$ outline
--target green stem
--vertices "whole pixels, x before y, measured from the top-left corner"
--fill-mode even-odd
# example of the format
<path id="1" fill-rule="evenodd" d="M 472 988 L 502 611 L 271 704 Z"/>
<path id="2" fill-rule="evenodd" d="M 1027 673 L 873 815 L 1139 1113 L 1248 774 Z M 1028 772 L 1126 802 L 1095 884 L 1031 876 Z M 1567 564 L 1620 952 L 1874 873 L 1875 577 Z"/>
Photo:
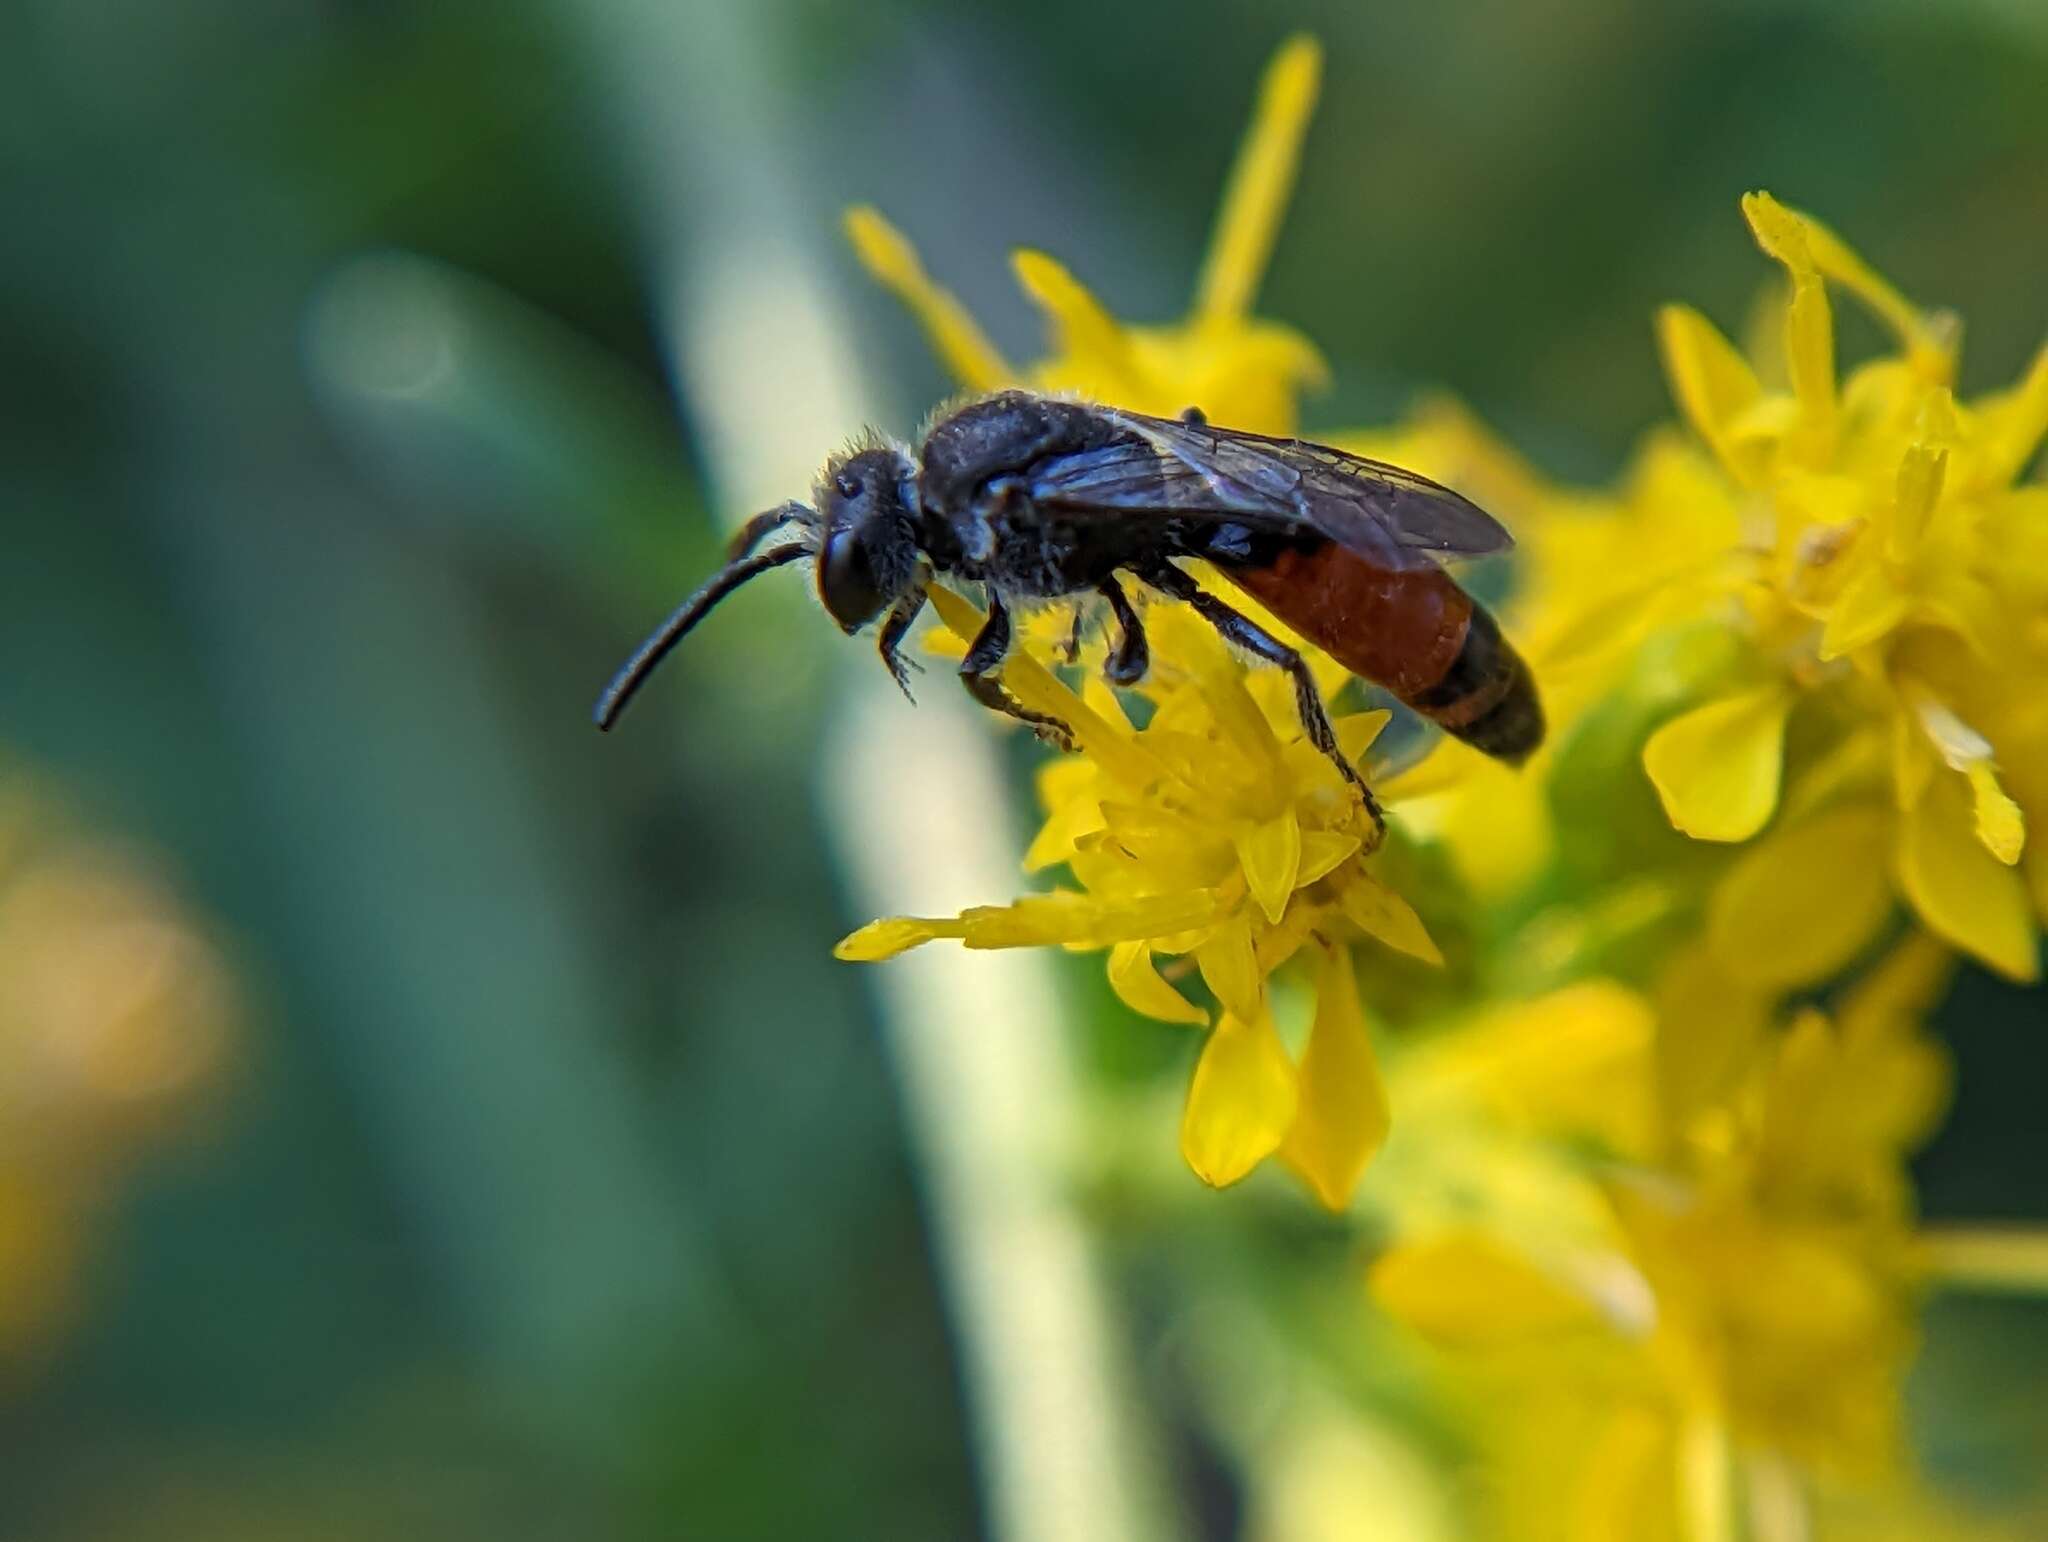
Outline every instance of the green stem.
<path id="1" fill-rule="evenodd" d="M 1923 1268 L 1936 1284 L 1958 1290 L 2026 1295 L 2048 1295 L 2048 1228 L 2013 1225 L 1941 1225 L 1924 1228 L 1920 1236 Z"/>
<path id="2" fill-rule="evenodd" d="M 960 1353 L 991 1534 L 1008 1542 L 1150 1542 L 1178 1531 L 1128 1376 L 1121 1335 L 1088 1233 L 1064 1192 L 1075 1091 L 1048 963 L 1041 956 L 932 949 L 876 975 Z M 817 458 L 861 422 L 873 398 L 826 282 L 824 257 L 791 232 L 829 230 L 838 192 L 803 188 L 791 170 L 805 159 L 782 124 L 800 122 L 801 93 L 779 70 L 794 48 L 777 34 L 778 8 L 639 0 L 581 0 L 561 13 L 588 51 L 639 187 L 658 294 L 671 301 L 670 334 L 723 505 L 742 515 L 809 483 Z M 832 831 L 859 905 L 871 912 L 948 911 L 1014 890 L 1020 850 L 986 731 L 934 685 L 922 710 L 909 718 L 875 671 L 849 690 L 837 743 L 819 758 Z"/>

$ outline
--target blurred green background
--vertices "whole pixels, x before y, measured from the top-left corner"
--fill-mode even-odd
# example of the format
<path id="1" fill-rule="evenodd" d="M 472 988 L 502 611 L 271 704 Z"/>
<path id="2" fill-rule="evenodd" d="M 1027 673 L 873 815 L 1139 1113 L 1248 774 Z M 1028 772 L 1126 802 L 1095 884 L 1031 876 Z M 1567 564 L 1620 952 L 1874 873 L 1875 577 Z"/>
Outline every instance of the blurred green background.
<path id="1" fill-rule="evenodd" d="M 230 953 L 248 1002 L 220 1087 L 91 1206 L 62 1316 L 0 1367 L 0 1534 L 10 1538 L 593 1535 L 965 1537 L 984 1528 L 955 1353 L 871 976 L 828 957 L 863 909 L 835 867 L 818 790 L 834 776 L 825 725 L 873 661 L 813 618 L 791 583 L 737 600 L 611 739 L 588 730 L 592 694 L 647 625 L 712 563 L 720 524 L 771 496 L 730 468 L 733 425 L 810 395 L 829 364 L 882 426 L 903 433 L 947 387 L 911 325 L 867 286 L 837 238 L 844 204 L 878 203 L 1016 358 L 1037 346 L 1005 257 L 1020 242 L 1056 251 L 1124 317 L 1164 318 L 1184 305 L 1261 63 L 1285 32 L 1307 27 L 1328 45 L 1324 99 L 1261 309 L 1310 332 L 1336 368 L 1311 426 L 1384 419 L 1420 385 L 1448 386 L 1553 474 L 1604 478 L 1666 402 L 1648 332 L 1653 305 L 1680 296 L 1736 326 L 1763 274 L 1735 200 L 1760 185 L 1832 222 L 1915 299 L 1968 317 L 1965 391 L 2012 379 L 2048 329 L 2048 12 L 2035 3 L 1381 5 L 758 3 L 678 0 L 18 0 L 0 15 L 0 756 L 33 768 L 87 818 L 152 852 Z M 1971 975 L 1945 1014 L 1963 1089 L 1956 1120 L 1921 1165 L 1932 1215 L 2039 1215 L 2040 1002 Z M 738 327 L 744 347 L 691 355 L 719 269 L 733 250 L 784 253 L 849 350 L 836 364 L 792 349 L 803 328 Z M 1104 1076 L 1185 1065 L 1189 1041 L 1122 1018 L 1076 976 L 1087 1062 Z M 2048 1338 L 2039 1311 L 2014 1305 L 1937 1311 L 1936 1345 Z M 1232 1535 L 1230 1482 L 1193 1452 L 1180 1464 L 1204 1535 Z M 1171 1378 L 1150 1377 L 1164 1427 L 1176 1428 Z M 1960 1351 L 1928 1374 L 1978 1375 Z"/>

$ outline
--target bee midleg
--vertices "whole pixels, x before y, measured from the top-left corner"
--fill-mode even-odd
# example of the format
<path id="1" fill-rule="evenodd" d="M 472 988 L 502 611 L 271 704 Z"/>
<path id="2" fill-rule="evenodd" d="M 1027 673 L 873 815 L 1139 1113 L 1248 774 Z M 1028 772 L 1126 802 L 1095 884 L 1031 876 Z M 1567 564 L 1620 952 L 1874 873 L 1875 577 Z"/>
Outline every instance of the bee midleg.
<path id="1" fill-rule="evenodd" d="M 998 594 L 990 589 L 988 619 L 971 644 L 958 670 L 963 685 L 971 696 L 985 706 L 1028 723 L 1041 738 L 1067 751 L 1078 746 L 1070 727 L 1058 719 L 1023 706 L 1000 682 L 996 675 L 1011 646 L 1012 630 L 1009 613 Z"/>
<path id="2" fill-rule="evenodd" d="M 1187 603 L 1228 642 L 1286 671 L 1294 683 L 1298 712 L 1309 739 L 1359 792 L 1374 822 L 1381 822 L 1381 808 L 1354 766 L 1344 756 L 1313 677 L 1301 655 L 1250 620 L 1200 587 L 1193 578 L 1171 563 L 1164 562 L 1143 571 L 1144 581 L 1174 599 Z"/>
<path id="3" fill-rule="evenodd" d="M 914 660 L 906 659 L 900 651 L 902 643 L 926 602 L 925 590 L 920 586 L 914 588 L 895 604 L 879 632 L 877 652 L 905 697 L 914 703 L 908 680 L 910 670 L 919 667 Z"/>
<path id="4" fill-rule="evenodd" d="M 1098 593 L 1107 601 L 1120 630 L 1119 640 L 1105 661 L 1104 677 L 1112 686 L 1129 687 L 1143 680 L 1149 668 L 1149 648 L 1142 622 L 1113 575 L 1098 585 Z"/>
<path id="5" fill-rule="evenodd" d="M 1087 614 L 1085 604 L 1075 604 L 1069 634 L 1059 649 L 1061 660 L 1068 665 L 1075 665 L 1080 657 Z"/>

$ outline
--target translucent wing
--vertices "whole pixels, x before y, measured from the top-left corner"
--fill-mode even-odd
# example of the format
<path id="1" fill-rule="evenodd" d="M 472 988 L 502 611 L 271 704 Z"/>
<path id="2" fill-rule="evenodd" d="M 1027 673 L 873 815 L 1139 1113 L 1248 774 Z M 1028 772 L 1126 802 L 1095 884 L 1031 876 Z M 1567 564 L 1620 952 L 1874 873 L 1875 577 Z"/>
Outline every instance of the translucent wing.
<path id="1" fill-rule="evenodd" d="M 1104 447 L 1050 459 L 1027 476 L 1027 490 L 1034 501 L 1074 510 L 1149 512 L 1230 519 L 1265 528 L 1310 529 L 1391 567 L 1411 567 L 1435 557 L 1477 556 L 1504 550 L 1513 543 L 1505 528 L 1463 496 L 1413 472 L 1304 441 L 1274 438 L 1210 425 L 1105 409 L 1103 416 L 1126 434 Z"/>

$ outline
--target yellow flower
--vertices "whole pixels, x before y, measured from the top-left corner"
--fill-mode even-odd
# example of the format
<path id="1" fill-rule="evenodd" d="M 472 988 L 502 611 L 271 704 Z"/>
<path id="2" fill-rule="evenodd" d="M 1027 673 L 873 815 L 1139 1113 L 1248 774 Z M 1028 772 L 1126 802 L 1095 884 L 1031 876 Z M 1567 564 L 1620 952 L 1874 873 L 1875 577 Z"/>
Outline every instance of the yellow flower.
<path id="1" fill-rule="evenodd" d="M 1065 865 L 1078 886 L 944 918 L 875 921 L 840 944 L 841 958 L 876 960 L 941 937 L 978 947 L 1042 946 L 1108 950 L 1108 978 L 1122 1001 L 1143 1015 L 1210 1029 L 1191 1079 L 1180 1143 L 1188 1165 L 1208 1184 L 1231 1184 L 1277 1153 L 1328 1207 L 1341 1209 L 1387 1129 L 1387 1110 L 1352 973 L 1351 948 L 1366 939 L 1433 964 L 1442 960 L 1416 912 L 1371 870 L 1383 832 L 1324 757 L 1303 738 L 1290 685 L 1274 671 L 1248 670 L 1204 624 L 1174 605 L 1150 607 L 1152 670 L 1137 691 L 1150 710 L 1135 728 L 1114 694 L 1092 676 L 1077 695 L 1048 667 L 1066 620 L 1048 611 L 1005 666 L 1005 685 L 1028 706 L 1073 725 L 1081 754 L 1046 766 L 1038 782 L 1047 817 L 1025 860 L 1031 872 Z M 871 209 L 851 210 L 847 229 L 866 266 L 917 313 L 949 367 L 974 390 L 1021 383 L 1166 415 L 1197 404 L 1218 421 L 1269 432 L 1293 431 L 1299 390 L 1324 376 L 1319 355 L 1297 332 L 1248 314 L 1278 223 L 1317 86 L 1319 49 L 1297 37 L 1270 64 L 1189 316 L 1168 327 L 1122 325 L 1060 265 L 1040 252 L 1018 253 L 1017 277 L 1050 322 L 1053 353 L 1020 370 L 1001 358 L 957 302 L 928 278 L 908 244 Z M 1271 974 L 1312 941 L 1320 957 L 1315 1017 L 1298 1056 L 1283 1044 L 1266 990 Z M 981 619 L 970 603 L 941 589 L 931 597 L 957 651 Z M 1160 973 L 1158 958 L 1191 958 L 1218 1010 L 1194 1004 Z M 1389 716 L 1370 711 L 1335 719 L 1344 752 L 1356 762 Z M 1348 677 L 1328 660 L 1305 649 L 1327 694 Z"/>
<path id="2" fill-rule="evenodd" d="M 236 1010 L 233 982 L 220 958 L 145 864 L 70 826 L 45 792 L 16 773 L 0 774 L 0 1360 L 50 1333 L 66 1314 L 78 1240 L 101 1187 L 126 1156 L 217 1070 Z"/>
<path id="3" fill-rule="evenodd" d="M 1075 393 L 1142 412 L 1168 416 L 1197 404 L 1216 422 L 1261 432 L 1288 433 L 1296 426 L 1298 392 L 1327 378 L 1321 356 L 1298 331 L 1249 315 L 1292 186 L 1302 138 L 1318 92 L 1322 53 L 1313 39 L 1297 36 L 1284 44 L 1267 69 L 1254 121 L 1229 183 L 1192 308 L 1184 321 L 1166 326 L 1125 326 L 1059 263 L 1042 252 L 1018 251 L 1012 261 L 1019 284 L 1047 318 L 1053 352 L 1035 364 L 1017 368 L 1008 363 L 953 297 L 929 278 L 908 242 L 873 209 L 859 206 L 846 215 L 846 230 L 863 264 L 919 317 L 942 360 L 968 390 L 985 391 L 1016 385 Z"/>
<path id="4" fill-rule="evenodd" d="M 1490 1465 L 1493 1520 L 1503 1537 L 1646 1539 L 1825 1534 L 1872 1496 L 1916 1496 L 1898 1425 L 1921 1290 L 1944 1272 L 2037 1270 L 2039 1239 L 1919 1232 L 1906 1162 L 1946 1105 L 1948 1062 L 1924 1025 L 1960 949 L 2019 979 L 2036 970 L 2036 913 L 2048 918 L 2048 846 L 2026 838 L 2048 812 L 2048 489 L 2015 485 L 2048 424 L 2048 351 L 2014 390 L 1958 403 L 1955 326 L 1906 302 L 1824 226 L 1757 193 L 1742 205 L 1756 240 L 1789 281 L 1771 340 L 1742 353 L 1693 310 L 1668 307 L 1657 330 L 1680 420 L 1654 431 L 1610 490 L 1552 486 L 1453 402 L 1431 397 L 1394 427 L 1326 437 L 1470 491 L 1525 536 L 1508 620 L 1543 681 L 1553 739 L 1520 776 L 1452 743 L 1376 778 L 1384 827 L 1304 739 L 1286 681 L 1242 663 L 1181 606 L 1151 605 L 1152 673 L 1122 694 L 1065 651 L 1069 614 L 1030 617 L 1004 680 L 1025 707 L 1073 725 L 1079 753 L 1044 765 L 1027 871 L 1062 874 L 1049 891 L 947 917 L 880 919 L 842 941 L 839 957 L 875 961 L 931 941 L 1104 953 L 1109 985 L 1132 1012 L 1201 1031 L 1181 1123 L 1181 1155 L 1205 1183 L 1232 1184 L 1275 1156 L 1333 1211 L 1355 1204 L 1379 1252 L 1369 1272 L 1386 1348 L 1437 1366 Z M 1124 325 L 1050 256 L 1019 252 L 1015 276 L 1049 323 L 1047 357 L 1011 364 L 873 210 L 850 211 L 847 231 L 870 271 L 909 304 L 964 387 L 1065 390 L 1163 415 L 1195 404 L 1223 423 L 1288 434 L 1323 364 L 1302 335 L 1250 314 L 1316 89 L 1317 50 L 1296 39 L 1271 64 L 1190 313 L 1168 326 Z M 1397 880 L 1433 920 L 1460 968 L 1386 978 L 1375 1005 L 1403 1029 L 1383 1076 L 1359 981 L 1443 956 Z M 1837 372 L 1832 296 L 1869 308 L 1891 339 L 1879 359 Z M 1787 999 L 1864 961 L 1902 899 L 1922 923 L 1823 1007 Z M 958 656 L 983 620 L 969 599 L 936 589 L 934 650 Z M 1336 726 L 1352 760 L 1374 747 L 1388 714 L 1351 711 Z M 1304 648 L 1327 695 L 1348 677 Z"/>
<path id="5" fill-rule="evenodd" d="M 2048 544 L 2037 534 L 2043 490 L 2013 486 L 2048 425 L 2048 349 L 2017 388 L 1965 405 L 1953 397 L 1956 327 L 1907 303 L 1824 226 L 1758 192 L 1742 201 L 1753 234 L 1791 283 L 1782 315 L 1783 384 L 1743 355 L 1693 309 L 1671 305 L 1658 316 L 1658 334 L 1673 392 L 1698 444 L 1654 435 L 1613 505 L 1536 535 L 1533 584 L 1550 633 L 1614 655 L 1655 628 L 1699 617 L 1726 624 L 1744 644 L 1643 746 L 1643 764 L 1674 827 L 1701 841 L 1759 844 L 1727 880 L 1749 897 L 1772 893 L 1781 914 L 1825 914 L 1846 874 L 1853 900 L 1828 923 L 1828 947 L 1782 927 L 1777 934 L 1802 956 L 1749 955 L 1775 984 L 1811 983 L 1852 958 L 1885 918 L 1885 874 L 1928 929 L 2011 977 L 2037 974 L 2036 925 L 2018 863 L 2026 844 L 2025 816 L 2004 785 L 2010 776 L 2034 782 L 2041 741 L 2013 718 L 2033 711 L 2048 615 Z M 1837 379 L 1829 286 L 1858 298 L 1893 336 L 1891 350 Z M 2035 864 L 2036 910 L 2048 893 Z"/>
<path id="6" fill-rule="evenodd" d="M 1943 949 L 1913 938 L 1843 999 L 1832 1017 L 1808 1010 L 1772 1031 L 1740 1011 L 1704 1011 L 1699 977 L 1688 968 L 1662 1006 L 1611 982 L 1588 982 L 1454 1031 L 1394 1066 L 1390 1080 L 1408 1115 L 1403 1138 L 1423 1139 L 1425 1119 L 1483 1110 L 1488 1127 L 1521 1141 L 1518 1164 L 1548 1160 L 1598 1203 L 1576 1211 L 1526 1204 L 1534 1189 L 1460 1184 L 1462 1209 L 1435 1206 L 1417 1172 L 1386 1172 L 1405 1186 L 1384 1199 L 1405 1237 L 1376 1261 L 1370 1278 L 1379 1304 L 1442 1348 L 1479 1393 L 1478 1417 L 1504 1474 L 1505 1536 L 1678 1536 L 1719 1514 L 1771 1464 L 1887 1481 L 1902 1465 L 1897 1419 L 1920 1282 L 1904 1160 L 1930 1132 L 1946 1098 L 1946 1063 L 1919 1023 L 1947 977 Z M 1569 1153 L 1586 1140 L 1607 1159 L 1592 1166 Z M 1537 1053 L 1544 1041 L 1558 1046 L 1561 1070 Z"/>
<path id="7" fill-rule="evenodd" d="M 1079 885 L 944 919 L 901 918 L 872 922 L 839 945 L 840 958 L 874 961 L 941 937 L 982 948 L 1047 945 L 1108 950 L 1109 982 L 1131 1009 L 1159 1020 L 1209 1026 L 1211 1016 L 1161 976 L 1159 957 L 1191 957 L 1220 1012 L 1194 1070 L 1182 1133 L 1183 1155 L 1205 1182 L 1231 1184 L 1277 1151 L 1330 1207 L 1340 1209 L 1385 1130 L 1388 1115 L 1351 972 L 1350 945 L 1365 938 L 1432 963 L 1441 959 L 1414 910 L 1371 872 L 1381 830 L 1326 758 L 1302 737 L 1291 688 L 1276 672 L 1247 672 L 1193 614 L 1162 604 L 1149 615 L 1155 663 L 1137 691 L 1152 708 L 1142 729 L 1133 727 L 1113 693 L 1092 676 L 1078 695 L 1026 650 L 1006 664 L 1006 684 L 1028 706 L 1071 724 L 1081 753 L 1046 765 L 1038 779 L 1047 817 L 1025 858 L 1032 871 L 1064 865 Z M 1281 1043 L 1265 988 L 1271 974 L 1311 941 L 1321 952 L 1317 1013 L 1298 1064 Z M 1336 728 L 1347 755 L 1361 756 L 1388 719 L 1383 711 L 1337 717 Z M 938 588 L 931 598 L 959 646 L 982 624 L 979 610 Z"/>

